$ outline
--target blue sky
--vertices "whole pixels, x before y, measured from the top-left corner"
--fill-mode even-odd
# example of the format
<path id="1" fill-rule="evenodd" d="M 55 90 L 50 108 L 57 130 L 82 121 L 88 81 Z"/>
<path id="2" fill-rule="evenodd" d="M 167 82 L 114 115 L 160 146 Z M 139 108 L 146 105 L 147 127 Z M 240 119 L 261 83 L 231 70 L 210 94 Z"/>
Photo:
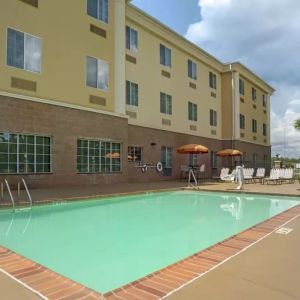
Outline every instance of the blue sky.
<path id="1" fill-rule="evenodd" d="M 294 130 L 293 123 L 296 118 L 300 118 L 300 24 L 300 0 L 166 0 L 133 0 L 132 3 L 199 46 L 223 62 L 239 61 L 244 64 L 276 89 L 271 101 L 271 138 L 273 154 L 278 153 L 284 156 L 300 157 L 300 133 Z"/>

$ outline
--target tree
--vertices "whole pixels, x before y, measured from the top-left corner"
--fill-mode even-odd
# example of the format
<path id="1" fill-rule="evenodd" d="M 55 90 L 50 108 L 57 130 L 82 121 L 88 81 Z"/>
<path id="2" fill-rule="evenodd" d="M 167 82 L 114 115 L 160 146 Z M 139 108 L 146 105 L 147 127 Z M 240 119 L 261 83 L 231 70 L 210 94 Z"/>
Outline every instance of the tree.
<path id="1" fill-rule="evenodd" d="M 296 119 L 298 120 L 295 120 L 294 125 L 295 129 L 300 131 L 300 119 Z"/>

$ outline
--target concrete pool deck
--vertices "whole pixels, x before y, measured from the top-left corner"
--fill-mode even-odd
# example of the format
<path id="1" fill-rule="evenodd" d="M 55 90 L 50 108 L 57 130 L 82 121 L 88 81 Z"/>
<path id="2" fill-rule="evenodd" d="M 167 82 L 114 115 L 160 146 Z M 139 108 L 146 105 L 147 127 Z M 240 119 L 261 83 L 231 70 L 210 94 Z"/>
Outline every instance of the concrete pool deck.
<path id="1" fill-rule="evenodd" d="M 286 226 L 295 228 L 289 235 L 285 236 L 273 233 L 230 260 L 184 287 L 166 298 L 171 300 L 182 299 L 282 299 L 300 299 L 299 285 L 295 282 L 300 276 L 299 260 L 300 244 L 300 216 Z M 155 190 L 176 189 L 186 187 L 186 182 L 152 182 L 154 183 L 130 184 L 121 184 L 117 186 L 64 188 L 52 190 L 32 190 L 33 200 L 52 201 L 60 199 L 79 197 L 85 198 L 97 195 L 102 196 L 110 194 L 119 194 Z M 38 296 L 19 284 L 9 277 L 0 273 L 0 289 L 7 300 L 21 299 L 36 300 Z M 294 184 L 272 185 L 246 184 L 244 192 L 289 195 L 300 196 L 299 183 Z M 201 190 L 214 191 L 233 191 L 237 185 L 225 183 L 204 183 L 200 185 Z M 119 295 L 109 294 L 105 299 L 160 299 L 144 292 L 140 296 L 123 293 L 123 297 Z M 90 299 L 88 298 L 69 297 L 65 299 Z M 26 292 L 26 296 L 20 298 Z"/>

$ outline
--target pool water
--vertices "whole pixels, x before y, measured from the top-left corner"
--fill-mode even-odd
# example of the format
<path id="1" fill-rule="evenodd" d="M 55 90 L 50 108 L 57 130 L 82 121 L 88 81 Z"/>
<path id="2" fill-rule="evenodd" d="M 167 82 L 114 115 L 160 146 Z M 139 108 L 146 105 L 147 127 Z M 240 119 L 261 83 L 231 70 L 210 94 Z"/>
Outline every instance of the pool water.
<path id="1" fill-rule="evenodd" d="M 205 193 L 189 191 L 174 191 L 176 192 L 153 193 L 98 200 L 54 204 L 36 207 L 31 210 L 14 212 L 0 211 L 0 244 L 57 272 L 97 291 L 104 293 L 151 273 L 210 246 L 300 203 L 296 198 L 212 193 Z"/>

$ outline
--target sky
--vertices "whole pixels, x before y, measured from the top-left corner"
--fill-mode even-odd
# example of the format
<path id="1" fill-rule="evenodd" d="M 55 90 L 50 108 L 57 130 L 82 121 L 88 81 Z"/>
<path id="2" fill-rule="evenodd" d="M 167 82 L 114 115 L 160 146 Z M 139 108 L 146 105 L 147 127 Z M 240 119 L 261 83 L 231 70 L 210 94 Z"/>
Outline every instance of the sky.
<path id="1" fill-rule="evenodd" d="M 300 118 L 300 0 L 180 0 L 133 0 L 132 3 L 202 48 L 223 62 L 239 61 L 244 64 L 255 73 L 269 83 L 276 91 L 271 98 L 271 139 L 273 156 L 278 153 L 282 156 L 295 157 L 300 158 L 300 133 L 295 130 L 293 126 L 294 119 Z"/>

